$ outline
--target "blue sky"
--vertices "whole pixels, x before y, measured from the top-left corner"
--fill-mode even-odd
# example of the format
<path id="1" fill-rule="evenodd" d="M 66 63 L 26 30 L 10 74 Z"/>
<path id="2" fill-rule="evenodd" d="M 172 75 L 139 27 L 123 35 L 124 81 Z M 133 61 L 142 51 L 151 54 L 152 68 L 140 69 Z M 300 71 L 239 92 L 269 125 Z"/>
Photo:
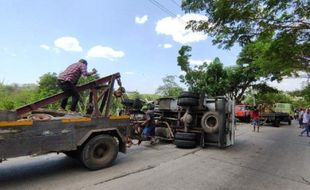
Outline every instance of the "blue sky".
<path id="1" fill-rule="evenodd" d="M 16 83 L 20 84 L 31 83 L 36 83 L 42 75 L 48 72 L 61 72 L 70 64 L 82 58 L 87 58 L 89 70 L 96 68 L 101 77 L 117 72 L 121 73 L 123 84 L 128 91 L 136 90 L 142 93 L 154 93 L 158 86 L 162 84 L 162 78 L 168 75 L 179 75 L 181 71 L 177 64 L 176 58 L 181 45 L 192 45 L 191 61 L 193 65 L 219 57 L 226 66 L 235 64 L 240 47 L 233 47 L 230 51 L 219 49 L 211 43 L 211 39 L 205 35 L 183 30 L 187 20 L 191 18 L 206 19 L 203 15 L 186 15 L 176 4 L 180 4 L 180 0 L 94 0 L 0 0 L 0 22 L 1 26 L 0 47 L 1 66 L 0 81 L 6 84 Z M 157 2 L 169 11 L 169 14 L 153 4 Z"/>

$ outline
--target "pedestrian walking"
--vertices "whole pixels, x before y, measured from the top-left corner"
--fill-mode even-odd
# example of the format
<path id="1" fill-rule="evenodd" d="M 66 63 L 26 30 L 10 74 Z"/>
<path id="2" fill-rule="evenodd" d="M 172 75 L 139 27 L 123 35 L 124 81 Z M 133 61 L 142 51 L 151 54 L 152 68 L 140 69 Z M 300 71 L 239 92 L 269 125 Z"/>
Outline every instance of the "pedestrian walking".
<path id="1" fill-rule="evenodd" d="M 303 124 L 304 128 L 300 135 L 301 136 L 303 136 L 304 133 L 306 132 L 306 133 L 309 138 L 309 127 L 310 115 L 310 111 L 308 108 L 303 114 Z"/>
<path id="2" fill-rule="evenodd" d="M 259 132 L 259 111 L 256 106 L 255 106 L 252 112 L 251 117 L 253 129 L 253 131 L 254 133 L 257 127 L 257 132 Z"/>
<path id="3" fill-rule="evenodd" d="M 299 128 L 303 128 L 303 119 L 304 109 L 302 108 L 301 107 L 298 114 Z"/>

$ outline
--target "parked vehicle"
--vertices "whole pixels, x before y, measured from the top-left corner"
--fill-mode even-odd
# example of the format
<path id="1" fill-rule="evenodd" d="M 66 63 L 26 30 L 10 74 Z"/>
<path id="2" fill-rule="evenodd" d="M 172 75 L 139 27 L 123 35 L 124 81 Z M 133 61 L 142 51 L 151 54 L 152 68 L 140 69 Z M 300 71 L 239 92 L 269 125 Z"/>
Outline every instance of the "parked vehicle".
<path id="1" fill-rule="evenodd" d="M 261 106 L 260 111 L 260 117 L 263 123 L 271 123 L 273 126 L 278 127 L 280 126 L 281 122 L 287 122 L 290 126 L 292 118 L 290 114 L 289 115 L 291 107 L 291 105 L 290 104 L 282 103 L 276 103 L 271 107 L 265 106 Z"/>
<path id="2" fill-rule="evenodd" d="M 276 112 L 280 112 L 289 114 L 292 120 L 294 117 L 294 112 L 292 104 L 288 103 L 275 103 L 274 106 L 274 111 Z"/>
<path id="3" fill-rule="evenodd" d="M 251 111 L 250 106 L 243 104 L 238 104 L 240 105 L 235 105 L 235 115 L 236 119 L 238 119 L 240 121 L 249 123 L 251 120 Z"/>

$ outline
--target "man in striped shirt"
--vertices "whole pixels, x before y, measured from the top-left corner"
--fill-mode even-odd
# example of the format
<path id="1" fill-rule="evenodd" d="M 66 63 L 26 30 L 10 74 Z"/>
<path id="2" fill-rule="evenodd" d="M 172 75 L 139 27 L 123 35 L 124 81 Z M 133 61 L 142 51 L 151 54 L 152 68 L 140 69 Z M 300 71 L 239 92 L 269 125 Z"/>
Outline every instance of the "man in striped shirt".
<path id="1" fill-rule="evenodd" d="M 70 110 L 74 113 L 76 111 L 76 107 L 79 99 L 79 94 L 76 87 L 78 81 L 82 75 L 85 76 L 89 76 L 93 75 L 97 73 L 96 69 L 93 69 L 92 72 L 87 72 L 87 61 L 83 59 L 81 59 L 76 63 L 74 63 L 67 67 L 65 71 L 59 74 L 58 79 L 58 84 L 59 86 L 64 92 L 67 96 L 67 98 L 64 98 L 61 103 L 61 110 L 65 110 L 68 100 L 69 97 L 72 96 L 72 102 Z"/>

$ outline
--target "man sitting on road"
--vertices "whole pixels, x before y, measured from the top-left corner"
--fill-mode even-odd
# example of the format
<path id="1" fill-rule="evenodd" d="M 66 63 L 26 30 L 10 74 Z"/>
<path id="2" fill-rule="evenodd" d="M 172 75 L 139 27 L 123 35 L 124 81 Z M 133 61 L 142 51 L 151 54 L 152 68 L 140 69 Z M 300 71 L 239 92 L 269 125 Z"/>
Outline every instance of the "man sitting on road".
<path id="1" fill-rule="evenodd" d="M 67 97 L 62 100 L 61 105 L 61 110 L 64 111 L 66 107 L 68 100 L 69 97 L 72 96 L 72 102 L 70 110 L 75 113 L 78 101 L 80 97 L 76 87 L 77 84 L 79 79 L 80 79 L 81 75 L 85 76 L 89 76 L 93 75 L 97 73 L 96 69 L 93 69 L 92 72 L 87 72 L 87 61 L 83 59 L 81 59 L 76 63 L 74 63 L 67 67 L 65 71 L 61 73 L 58 77 L 58 85 L 64 92 L 67 96 Z"/>

